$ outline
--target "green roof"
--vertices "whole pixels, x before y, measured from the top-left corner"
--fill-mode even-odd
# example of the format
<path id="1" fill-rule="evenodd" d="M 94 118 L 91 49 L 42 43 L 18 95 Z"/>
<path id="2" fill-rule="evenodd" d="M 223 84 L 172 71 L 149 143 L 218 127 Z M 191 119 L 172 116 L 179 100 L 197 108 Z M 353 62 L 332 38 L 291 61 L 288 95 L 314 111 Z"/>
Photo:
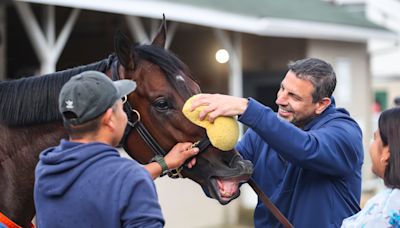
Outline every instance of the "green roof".
<path id="1" fill-rule="evenodd" d="M 368 21 L 363 12 L 351 12 L 345 7 L 339 6 L 329 2 L 321 0 L 163 0 L 172 3 L 177 3 L 215 10 L 247 16 L 286 19 L 299 20 L 323 23 L 339 24 L 352 26 L 363 27 L 382 30 L 387 30 L 382 27 Z"/>

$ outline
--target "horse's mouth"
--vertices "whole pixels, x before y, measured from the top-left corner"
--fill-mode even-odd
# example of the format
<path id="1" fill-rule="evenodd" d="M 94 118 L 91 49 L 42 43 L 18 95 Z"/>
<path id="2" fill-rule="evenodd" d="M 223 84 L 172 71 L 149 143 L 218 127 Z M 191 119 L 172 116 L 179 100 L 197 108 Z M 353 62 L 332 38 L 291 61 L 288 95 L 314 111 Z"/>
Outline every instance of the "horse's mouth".
<path id="1" fill-rule="evenodd" d="M 214 177 L 210 179 L 211 183 L 211 188 L 213 189 L 209 189 L 209 192 L 214 196 L 212 197 L 216 199 L 223 205 L 227 204 L 234 199 L 235 199 L 240 195 L 240 191 L 239 188 L 241 184 L 246 182 L 250 178 L 250 174 L 244 174 L 239 176 L 233 177 Z"/>

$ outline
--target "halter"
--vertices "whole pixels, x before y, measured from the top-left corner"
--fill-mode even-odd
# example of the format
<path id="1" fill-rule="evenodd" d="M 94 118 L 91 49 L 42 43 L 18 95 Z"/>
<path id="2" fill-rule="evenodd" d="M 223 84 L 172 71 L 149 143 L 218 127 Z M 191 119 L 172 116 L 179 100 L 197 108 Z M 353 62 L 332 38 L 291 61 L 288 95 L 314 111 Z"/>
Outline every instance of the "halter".
<path id="1" fill-rule="evenodd" d="M 126 101 L 123 106 L 124 111 L 127 115 L 128 121 L 122 138 L 120 144 L 126 152 L 128 150 L 126 142 L 128 137 L 132 130 L 136 130 L 140 136 L 145 142 L 152 151 L 154 153 L 154 157 L 149 161 L 152 161 L 155 156 L 160 156 L 165 157 L 166 153 L 167 154 L 145 127 L 141 120 L 140 114 L 137 110 L 133 109 L 129 102 Z M 206 148 L 211 144 L 207 136 L 205 136 L 200 140 L 194 143 L 191 148 L 198 147 L 200 152 L 205 151 Z M 118 71 L 119 65 L 118 59 L 112 63 L 112 80 L 115 81 L 120 80 Z M 183 178 L 181 172 L 183 168 L 183 164 L 182 166 L 176 169 L 168 171 L 168 175 L 171 177 L 176 178 Z M 136 120 L 132 122 L 133 115 L 136 115 Z"/>

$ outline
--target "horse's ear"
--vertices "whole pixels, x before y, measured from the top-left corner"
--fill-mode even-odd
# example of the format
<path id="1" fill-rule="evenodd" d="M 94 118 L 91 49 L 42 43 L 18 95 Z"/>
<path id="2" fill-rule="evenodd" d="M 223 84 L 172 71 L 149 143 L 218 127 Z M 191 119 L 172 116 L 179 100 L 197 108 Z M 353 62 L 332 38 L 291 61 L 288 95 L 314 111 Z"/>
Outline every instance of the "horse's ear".
<path id="1" fill-rule="evenodd" d="M 130 39 L 123 33 L 121 31 L 117 31 L 117 32 L 114 39 L 114 46 L 116 54 L 121 65 L 122 64 L 123 65 L 125 69 L 134 69 L 134 65 L 132 53 L 132 43 Z"/>
<path id="2" fill-rule="evenodd" d="M 166 34 L 167 30 L 166 25 L 165 15 L 163 13 L 163 19 L 157 34 L 153 40 L 152 43 L 152 45 L 157 46 L 164 49 L 165 48 L 166 38 Z"/>

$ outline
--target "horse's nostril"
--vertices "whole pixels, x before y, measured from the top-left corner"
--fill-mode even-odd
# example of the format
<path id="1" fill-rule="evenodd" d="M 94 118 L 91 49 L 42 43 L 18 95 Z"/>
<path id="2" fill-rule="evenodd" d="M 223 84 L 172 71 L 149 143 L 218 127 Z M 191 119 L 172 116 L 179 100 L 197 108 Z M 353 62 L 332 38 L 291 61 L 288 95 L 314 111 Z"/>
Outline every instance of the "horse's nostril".
<path id="1" fill-rule="evenodd" d="M 234 167 L 240 165 L 243 167 L 244 165 L 240 156 L 236 155 L 232 157 L 231 157 L 230 161 L 226 164 L 230 167 Z"/>
<path id="2" fill-rule="evenodd" d="M 228 163 L 229 168 L 233 169 L 240 170 L 244 173 L 250 173 L 250 175 L 253 171 L 253 166 L 251 162 L 247 160 L 244 160 L 240 155 L 236 155 L 230 160 L 229 165 Z"/>
<path id="3" fill-rule="evenodd" d="M 241 161 L 238 161 L 236 164 L 236 166 L 241 168 L 243 170 L 247 170 L 247 166 L 246 166 L 245 162 Z"/>

